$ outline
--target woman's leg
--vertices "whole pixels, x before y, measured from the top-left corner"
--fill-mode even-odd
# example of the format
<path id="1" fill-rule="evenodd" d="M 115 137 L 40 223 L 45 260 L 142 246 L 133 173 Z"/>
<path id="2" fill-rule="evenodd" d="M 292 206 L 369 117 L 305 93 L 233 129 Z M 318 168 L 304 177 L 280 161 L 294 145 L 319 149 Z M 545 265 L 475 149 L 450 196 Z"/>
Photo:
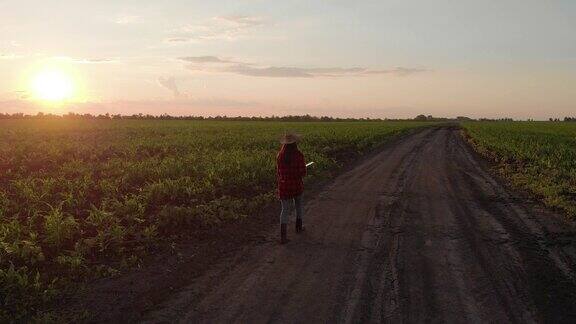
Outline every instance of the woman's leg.
<path id="1" fill-rule="evenodd" d="M 294 203 L 296 214 L 296 218 L 298 219 L 302 219 L 303 217 L 303 209 L 302 194 L 294 198 Z"/>
<path id="2" fill-rule="evenodd" d="M 289 219 L 290 212 L 292 208 L 292 199 L 288 199 L 284 200 L 281 200 L 281 209 L 280 220 L 280 224 L 287 224 Z"/>
<path id="3" fill-rule="evenodd" d="M 284 200 L 281 200 L 281 206 L 282 208 L 280 216 L 280 244 L 284 244 L 288 242 L 287 235 L 287 225 L 290 213 L 290 212 L 292 208 L 293 199 L 288 199 Z"/>
<path id="4" fill-rule="evenodd" d="M 303 217 L 303 210 L 302 195 L 298 195 L 300 196 L 295 197 L 294 201 L 296 213 L 296 221 L 295 228 L 297 233 L 302 232 L 303 230 L 303 223 L 302 225 Z"/>

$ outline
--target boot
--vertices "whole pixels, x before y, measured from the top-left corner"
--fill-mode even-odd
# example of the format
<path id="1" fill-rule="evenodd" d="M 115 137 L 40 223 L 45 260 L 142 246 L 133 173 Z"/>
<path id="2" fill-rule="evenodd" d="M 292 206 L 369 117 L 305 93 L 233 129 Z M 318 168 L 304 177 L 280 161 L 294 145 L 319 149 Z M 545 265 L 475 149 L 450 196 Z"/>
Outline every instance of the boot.
<path id="1" fill-rule="evenodd" d="M 280 242 L 281 244 L 285 244 L 289 242 L 289 240 L 287 238 L 287 224 L 281 224 L 281 238 Z"/>
<path id="2" fill-rule="evenodd" d="M 299 233 L 303 232 L 304 230 L 302 223 L 302 219 L 301 218 L 297 218 L 296 221 L 296 232 Z"/>

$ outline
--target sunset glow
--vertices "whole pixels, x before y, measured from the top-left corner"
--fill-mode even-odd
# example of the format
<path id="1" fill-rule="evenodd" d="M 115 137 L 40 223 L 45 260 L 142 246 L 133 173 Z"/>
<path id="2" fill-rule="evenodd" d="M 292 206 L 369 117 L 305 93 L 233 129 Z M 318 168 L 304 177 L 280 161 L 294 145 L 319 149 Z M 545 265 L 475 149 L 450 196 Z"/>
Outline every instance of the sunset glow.
<path id="1" fill-rule="evenodd" d="M 35 98 L 42 100 L 54 102 L 55 101 L 61 101 L 72 97 L 74 90 L 74 84 L 72 78 L 62 71 L 55 69 L 50 70 L 44 70 L 35 76 L 32 82 L 32 89 Z"/>
<path id="2" fill-rule="evenodd" d="M 0 0 L 0 113 L 56 111 L 101 114 L 240 115 L 244 116 L 305 115 L 344 117 L 409 118 L 419 115 L 535 119 L 561 118 L 573 114 L 576 92 L 571 85 L 576 84 L 576 1 L 562 0 L 548 2 L 515 0 L 505 1 L 398 0 L 382 1 L 292 1 L 270 4 L 265 1 L 118 1 L 106 0 L 94 2 L 63 0 L 54 6 L 51 2 Z"/>

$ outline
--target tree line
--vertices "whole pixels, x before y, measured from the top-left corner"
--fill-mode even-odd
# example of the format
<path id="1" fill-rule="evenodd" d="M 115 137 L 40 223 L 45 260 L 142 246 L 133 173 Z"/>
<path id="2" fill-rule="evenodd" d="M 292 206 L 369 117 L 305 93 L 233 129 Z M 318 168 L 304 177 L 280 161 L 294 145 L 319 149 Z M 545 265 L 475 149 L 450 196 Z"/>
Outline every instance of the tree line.
<path id="1" fill-rule="evenodd" d="M 198 116 L 192 115 L 178 116 L 174 116 L 167 114 L 156 115 L 139 113 L 139 114 L 124 115 L 120 114 L 101 114 L 95 115 L 87 113 L 83 114 L 73 113 L 68 113 L 63 115 L 45 114 L 40 112 L 34 115 L 19 113 L 7 114 L 9 113 L 0 113 L 0 119 L 72 119 L 76 120 L 81 119 L 92 119 L 111 120 L 124 119 L 128 120 L 132 119 L 141 120 L 219 120 L 242 121 L 382 121 L 391 119 L 373 118 L 342 118 L 326 116 L 298 115 L 274 116 L 228 116 L 224 115 L 210 116 Z"/>
<path id="2" fill-rule="evenodd" d="M 179 116 L 173 116 L 168 114 L 154 115 L 141 113 L 128 115 L 116 114 L 101 114 L 95 115 L 87 113 L 81 114 L 71 112 L 63 115 L 47 114 L 40 112 L 34 115 L 21 113 L 15 113 L 11 114 L 5 113 L 0 113 L 0 119 L 53 119 L 90 120 L 94 119 L 107 120 L 202 120 L 229 121 L 275 121 L 322 122 L 368 121 L 391 121 L 422 120 L 418 118 L 410 119 L 369 118 L 371 117 L 361 118 L 344 118 L 325 116 L 313 116 L 308 114 L 304 115 L 268 116 L 228 116 L 224 115 L 210 116 L 197 116 L 193 115 Z M 438 119 L 434 118 L 428 120 L 449 120 L 447 119 Z"/>
<path id="3" fill-rule="evenodd" d="M 228 116 L 224 115 L 210 116 L 198 116 L 192 115 L 178 116 L 174 116 L 167 114 L 154 115 L 141 113 L 128 115 L 116 114 L 98 114 L 98 115 L 86 113 L 82 114 L 70 112 L 64 115 L 48 114 L 38 112 L 37 114 L 11 113 L 0 113 L 0 119 L 70 119 L 74 120 L 85 119 L 115 120 L 119 119 L 134 120 L 205 120 L 228 121 L 283 121 L 316 122 L 320 121 L 333 122 L 358 121 L 407 121 L 411 120 L 418 121 L 446 121 L 444 122 L 456 121 L 515 121 L 511 118 L 480 118 L 476 119 L 464 116 L 458 116 L 454 118 L 436 117 L 429 115 L 420 114 L 413 118 L 400 119 L 382 118 L 344 118 L 325 116 L 300 115 L 270 116 Z M 576 122 L 576 117 L 564 117 L 563 119 L 555 118 L 549 118 L 549 121 L 558 122 Z M 528 119 L 528 121 L 533 121 L 533 119 Z"/>
<path id="4" fill-rule="evenodd" d="M 564 117 L 563 120 L 561 120 L 558 118 L 549 118 L 549 121 L 560 122 L 560 121 L 569 122 L 576 122 L 576 117 Z"/>

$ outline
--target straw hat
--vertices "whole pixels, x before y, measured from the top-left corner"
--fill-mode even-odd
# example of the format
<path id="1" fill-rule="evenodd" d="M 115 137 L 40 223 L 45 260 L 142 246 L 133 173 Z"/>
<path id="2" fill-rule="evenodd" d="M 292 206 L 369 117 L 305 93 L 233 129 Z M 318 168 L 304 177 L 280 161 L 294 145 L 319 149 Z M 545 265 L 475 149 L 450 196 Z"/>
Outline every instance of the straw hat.
<path id="1" fill-rule="evenodd" d="M 294 133 L 285 133 L 285 134 L 281 136 L 280 141 L 281 144 L 290 144 L 298 142 L 301 138 L 301 135 Z"/>

